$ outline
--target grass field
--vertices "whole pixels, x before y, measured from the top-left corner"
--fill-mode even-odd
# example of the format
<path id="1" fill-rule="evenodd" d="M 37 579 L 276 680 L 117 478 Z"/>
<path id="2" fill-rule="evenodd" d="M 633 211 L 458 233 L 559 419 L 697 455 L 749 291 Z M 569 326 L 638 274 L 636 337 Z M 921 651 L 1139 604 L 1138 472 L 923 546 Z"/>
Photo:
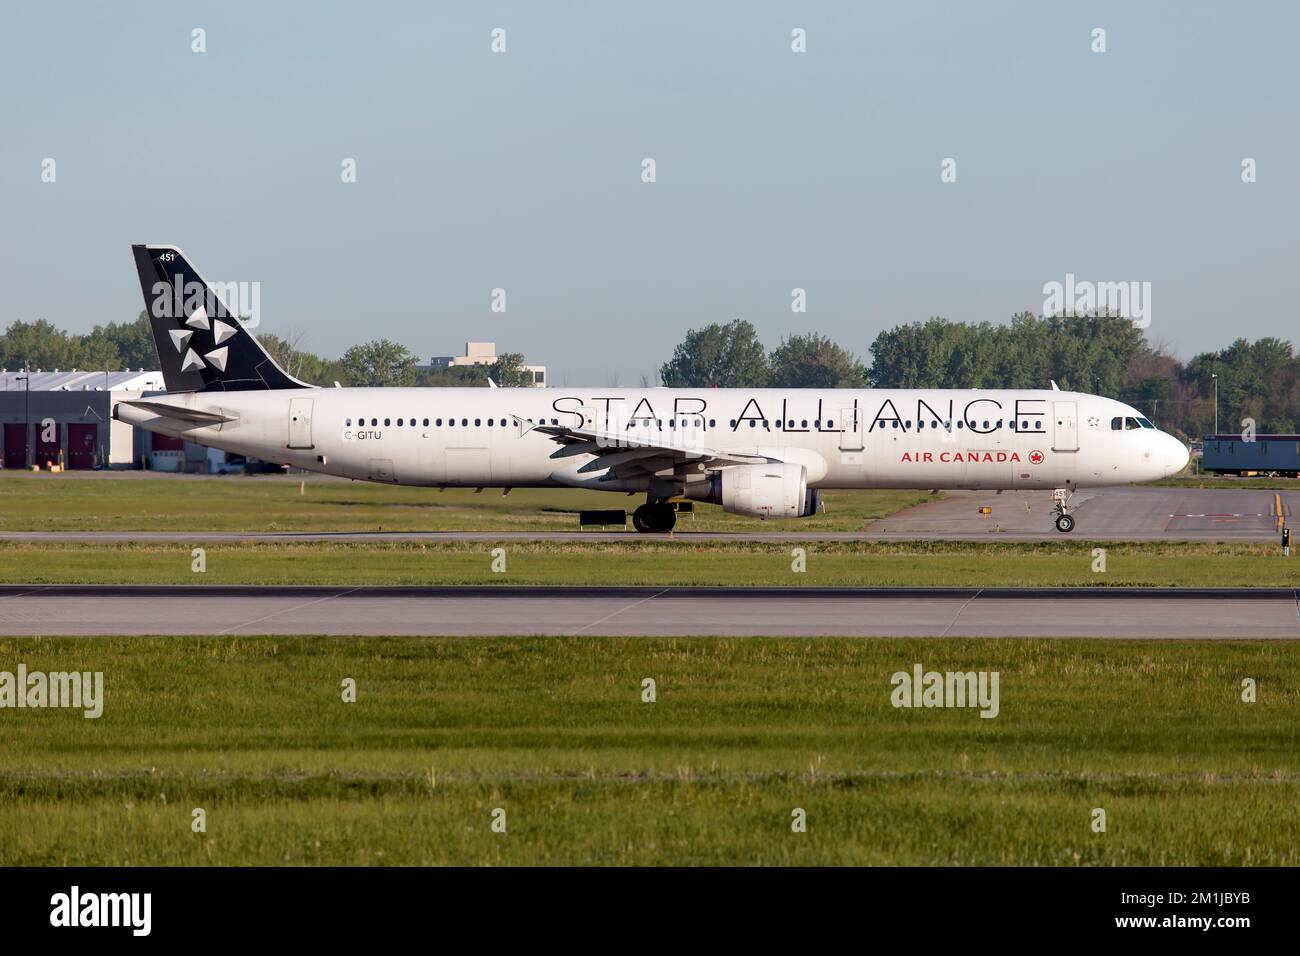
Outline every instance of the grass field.
<path id="1" fill-rule="evenodd" d="M 1300 647 L 1294 644 L 1018 640 L 666 639 L 0 639 L 0 668 L 103 670 L 105 713 L 96 721 L 67 710 L 0 711 L 0 864 L 1102 864 L 1300 864 Z M 998 670 L 1001 713 L 992 720 L 966 709 L 894 709 L 889 675 L 918 663 L 935 670 Z M 1239 700 L 1244 677 L 1258 681 L 1258 703 Z M 345 676 L 357 680 L 357 703 L 340 700 Z M 191 832 L 191 810 L 206 810 L 207 833 Z M 795 807 L 807 812 L 807 833 L 790 831 Z M 641 702 L 644 678 L 657 681 L 657 702 Z M 1108 815 L 1105 834 L 1090 829 L 1094 807 Z M 506 812 L 507 833 L 489 828 L 496 807 Z"/>
<path id="2" fill-rule="evenodd" d="M 1292 491 L 1300 490 L 1300 479 L 1261 476 L 1247 477 L 1216 476 L 1208 474 L 1195 475 L 1185 474 L 1148 483 L 1152 486 L 1165 487 L 1220 489 L 1267 490 Z"/>
<path id="3" fill-rule="evenodd" d="M 596 540 L 575 542 L 327 543 L 204 543 L 206 572 L 195 573 L 190 543 L 149 544 L 0 542 L 0 583 L 347 584 L 761 585 L 772 586 L 1293 586 L 1300 585 L 1300 558 L 1284 558 L 1276 545 L 1139 543 L 1106 545 L 1105 572 L 1094 571 L 1093 544 L 1083 539 L 1037 543 L 927 542 L 690 543 L 640 539 Z M 492 550 L 500 545 L 506 552 L 506 573 L 492 572 Z M 806 551 L 806 572 L 792 572 L 794 547 Z"/>
<path id="4" fill-rule="evenodd" d="M 255 477 L 151 476 L 98 473 L 94 474 L 25 474 L 0 476 L 0 531 L 117 531 L 201 529 L 205 531 L 578 531 L 578 510 L 633 508 L 645 498 L 571 489 L 518 489 L 505 496 L 499 490 L 447 489 L 413 488 L 327 478 L 264 475 Z M 862 490 L 827 493 L 827 513 L 800 519 L 771 520 L 763 526 L 768 530 L 860 530 L 865 523 L 933 498 L 927 491 Z M 726 514 L 717 506 L 698 504 L 690 528 L 701 531 L 754 529 L 755 519 Z"/>
<path id="5" fill-rule="evenodd" d="M 359 639 L 305 638 L 0 638 L 0 670 L 103 670 L 107 687 L 104 717 L 92 721 L 71 710 L 0 710 L 0 865 L 501 864 L 785 864 L 1300 865 L 1300 644 L 908 639 Z M 206 543 L 206 573 L 193 573 L 191 544 L 0 542 L 0 582 L 791 585 L 1297 585 L 1296 567 L 1269 544 L 1111 544 L 1098 574 L 1091 542 L 699 543 L 596 534 L 579 542 L 506 542 L 507 573 L 490 571 L 492 543 Z M 0 530 L 572 530 L 577 509 L 637 501 L 594 493 L 434 491 L 309 479 L 301 496 L 297 478 L 0 477 Z M 1001 713 L 989 721 L 972 710 L 898 710 L 889 705 L 890 675 L 920 662 L 928 669 L 1000 671 Z M 924 492 L 857 492 L 832 495 L 829 514 L 791 524 L 791 530 L 846 530 L 930 497 Z M 695 529 L 752 529 L 752 522 L 702 506 Z M 1259 681 L 1259 702 L 1240 702 L 1242 678 Z M 340 681 L 357 680 L 357 703 L 340 700 Z M 792 547 L 805 548 L 807 573 L 792 573 Z M 193 808 L 207 811 L 207 833 L 191 832 Z M 643 678 L 657 681 L 657 702 L 641 702 Z M 793 809 L 807 811 L 807 833 L 791 832 Z M 1107 832 L 1090 830 L 1094 807 L 1107 811 Z M 506 811 L 507 833 L 492 832 L 493 809 Z"/>

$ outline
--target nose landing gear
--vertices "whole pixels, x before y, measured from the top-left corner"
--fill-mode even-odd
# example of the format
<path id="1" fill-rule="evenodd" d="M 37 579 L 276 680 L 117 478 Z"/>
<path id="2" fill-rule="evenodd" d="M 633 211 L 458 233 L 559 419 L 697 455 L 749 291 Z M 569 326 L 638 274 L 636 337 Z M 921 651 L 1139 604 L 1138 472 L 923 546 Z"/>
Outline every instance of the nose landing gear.
<path id="1" fill-rule="evenodd" d="M 1055 502 L 1055 524 L 1058 531 L 1064 533 L 1070 533 L 1075 528 L 1075 519 L 1068 513 L 1068 505 L 1072 492 L 1068 489 L 1055 489 L 1053 495 Z"/>

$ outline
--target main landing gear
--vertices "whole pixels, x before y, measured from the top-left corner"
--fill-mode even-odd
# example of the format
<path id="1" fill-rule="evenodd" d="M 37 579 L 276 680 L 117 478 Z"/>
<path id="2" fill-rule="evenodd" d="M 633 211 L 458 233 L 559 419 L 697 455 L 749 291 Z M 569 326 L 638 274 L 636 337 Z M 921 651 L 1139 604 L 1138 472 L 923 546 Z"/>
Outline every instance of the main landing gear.
<path id="1" fill-rule="evenodd" d="M 1071 494 L 1070 489 L 1055 489 L 1054 494 L 1056 518 L 1055 524 L 1058 531 L 1064 533 L 1070 533 L 1075 528 L 1075 520 L 1068 512 L 1068 505 Z"/>
<path id="2" fill-rule="evenodd" d="M 648 503 L 638 507 L 634 512 L 632 517 L 633 525 L 638 532 L 645 533 L 668 533 L 673 529 L 676 519 L 676 512 L 671 504 L 663 503 L 652 504 Z"/>

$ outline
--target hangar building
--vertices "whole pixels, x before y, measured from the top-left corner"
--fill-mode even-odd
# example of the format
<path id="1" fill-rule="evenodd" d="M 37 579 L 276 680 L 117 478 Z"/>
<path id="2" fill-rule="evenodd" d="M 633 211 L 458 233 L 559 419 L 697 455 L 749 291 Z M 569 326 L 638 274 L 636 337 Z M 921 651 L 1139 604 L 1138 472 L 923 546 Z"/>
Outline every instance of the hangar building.
<path id="1" fill-rule="evenodd" d="M 25 470 L 34 464 L 44 468 L 50 464 L 69 469 L 118 468 L 139 467 L 143 458 L 159 470 L 195 470 L 188 467 L 194 458 L 196 467 L 205 470 L 206 450 L 175 439 L 153 435 L 111 418 L 113 402 L 163 390 L 162 374 L 157 371 L 29 371 L 0 369 L 0 421 L 3 425 L 3 469 Z"/>

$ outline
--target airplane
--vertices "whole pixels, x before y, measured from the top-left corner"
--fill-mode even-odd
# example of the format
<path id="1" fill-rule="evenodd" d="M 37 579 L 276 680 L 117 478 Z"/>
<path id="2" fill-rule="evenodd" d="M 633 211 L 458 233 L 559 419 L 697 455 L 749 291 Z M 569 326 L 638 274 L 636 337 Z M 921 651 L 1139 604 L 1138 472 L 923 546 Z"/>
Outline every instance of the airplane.
<path id="1" fill-rule="evenodd" d="M 116 403 L 113 417 L 144 429 L 238 454 L 356 480 L 429 487 L 597 489 L 646 497 L 632 515 L 637 532 L 671 532 L 679 501 L 713 502 L 728 512 L 760 518 L 813 516 L 825 490 L 871 488 L 1053 490 L 1056 529 L 1069 533 L 1076 525 L 1068 504 L 1074 489 L 1150 481 L 1181 473 L 1189 459 L 1188 449 L 1131 406 L 1107 397 L 1053 389 L 429 388 L 321 387 L 302 382 L 282 370 L 175 245 L 133 245 L 133 253 L 164 378 L 165 393 Z"/>

